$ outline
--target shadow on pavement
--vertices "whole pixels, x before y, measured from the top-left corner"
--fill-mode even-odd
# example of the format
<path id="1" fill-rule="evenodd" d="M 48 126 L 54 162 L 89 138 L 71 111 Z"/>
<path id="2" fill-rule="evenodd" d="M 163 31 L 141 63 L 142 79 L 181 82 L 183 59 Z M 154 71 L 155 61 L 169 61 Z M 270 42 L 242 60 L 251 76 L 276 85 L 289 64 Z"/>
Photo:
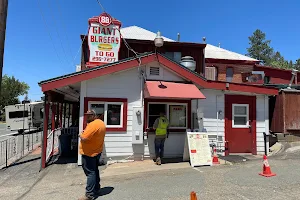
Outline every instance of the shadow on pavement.
<path id="1" fill-rule="evenodd" d="M 114 189 L 114 187 L 104 187 L 100 189 L 100 196 L 104 196 L 110 194 Z"/>
<path id="2" fill-rule="evenodd" d="M 162 164 L 166 164 L 177 163 L 184 162 L 182 157 L 177 157 L 179 158 L 163 158 L 162 160 Z M 153 162 L 156 162 L 155 158 L 154 160 L 153 158 Z"/>
<path id="3" fill-rule="evenodd" d="M 257 157 L 256 157 L 252 155 L 247 155 L 243 156 L 239 155 L 229 155 L 227 156 L 219 156 L 220 159 L 233 163 L 240 163 L 253 160 L 262 159 Z"/>

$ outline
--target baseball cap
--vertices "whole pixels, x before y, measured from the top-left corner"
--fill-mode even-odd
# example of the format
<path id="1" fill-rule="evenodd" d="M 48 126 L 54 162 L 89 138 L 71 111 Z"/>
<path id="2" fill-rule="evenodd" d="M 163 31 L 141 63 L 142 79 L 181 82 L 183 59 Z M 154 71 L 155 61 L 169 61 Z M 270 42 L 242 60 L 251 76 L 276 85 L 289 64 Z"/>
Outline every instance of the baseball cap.
<path id="1" fill-rule="evenodd" d="M 96 112 L 93 110 L 89 110 L 84 114 L 88 115 L 92 115 L 96 116 Z"/>

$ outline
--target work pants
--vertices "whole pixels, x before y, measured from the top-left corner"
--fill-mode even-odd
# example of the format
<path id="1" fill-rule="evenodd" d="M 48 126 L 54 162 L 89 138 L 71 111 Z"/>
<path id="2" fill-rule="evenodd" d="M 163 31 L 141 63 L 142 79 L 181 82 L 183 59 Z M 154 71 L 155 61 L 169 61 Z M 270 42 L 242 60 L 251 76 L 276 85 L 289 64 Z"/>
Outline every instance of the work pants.
<path id="1" fill-rule="evenodd" d="M 164 152 L 164 147 L 165 139 L 167 138 L 162 138 L 156 137 L 154 143 L 155 141 L 155 148 L 156 160 L 158 157 L 163 158 Z"/>
<path id="2" fill-rule="evenodd" d="M 97 195 L 100 189 L 100 176 L 98 167 L 100 158 L 101 157 L 101 153 L 94 157 L 85 156 L 87 155 L 82 155 L 82 167 L 87 178 L 86 192 L 86 196 L 91 197 L 97 197 Z"/>

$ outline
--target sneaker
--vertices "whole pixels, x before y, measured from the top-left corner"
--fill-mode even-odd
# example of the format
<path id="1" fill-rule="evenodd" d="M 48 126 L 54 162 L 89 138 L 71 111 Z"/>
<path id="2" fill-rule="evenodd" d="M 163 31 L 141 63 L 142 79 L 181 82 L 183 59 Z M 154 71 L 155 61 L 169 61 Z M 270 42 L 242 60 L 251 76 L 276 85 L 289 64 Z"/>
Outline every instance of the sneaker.
<path id="1" fill-rule="evenodd" d="M 85 196 L 78 199 L 79 200 L 94 200 L 96 198 Z"/>
<path id="2" fill-rule="evenodd" d="M 161 160 L 159 156 L 156 160 L 156 164 L 159 165 L 161 165 Z"/>

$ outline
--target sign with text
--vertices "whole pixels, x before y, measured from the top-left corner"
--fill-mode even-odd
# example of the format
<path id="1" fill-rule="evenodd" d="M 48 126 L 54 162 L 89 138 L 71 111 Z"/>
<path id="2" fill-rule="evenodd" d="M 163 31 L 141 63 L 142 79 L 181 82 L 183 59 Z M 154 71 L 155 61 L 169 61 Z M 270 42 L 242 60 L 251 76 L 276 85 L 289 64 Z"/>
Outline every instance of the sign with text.
<path id="1" fill-rule="evenodd" d="M 89 63 L 112 63 L 118 61 L 118 55 L 120 47 L 121 41 L 120 27 L 121 25 L 119 21 L 113 20 L 111 16 L 107 13 L 103 13 L 98 17 L 96 17 L 89 20 L 90 24 L 88 35 L 88 43 L 90 55 L 89 56 Z"/>
<path id="2" fill-rule="evenodd" d="M 193 167 L 197 166 L 212 165 L 212 158 L 211 151 L 209 143 L 209 139 L 207 133 L 203 132 L 187 132 L 188 149 L 189 153 L 191 166 Z"/>

